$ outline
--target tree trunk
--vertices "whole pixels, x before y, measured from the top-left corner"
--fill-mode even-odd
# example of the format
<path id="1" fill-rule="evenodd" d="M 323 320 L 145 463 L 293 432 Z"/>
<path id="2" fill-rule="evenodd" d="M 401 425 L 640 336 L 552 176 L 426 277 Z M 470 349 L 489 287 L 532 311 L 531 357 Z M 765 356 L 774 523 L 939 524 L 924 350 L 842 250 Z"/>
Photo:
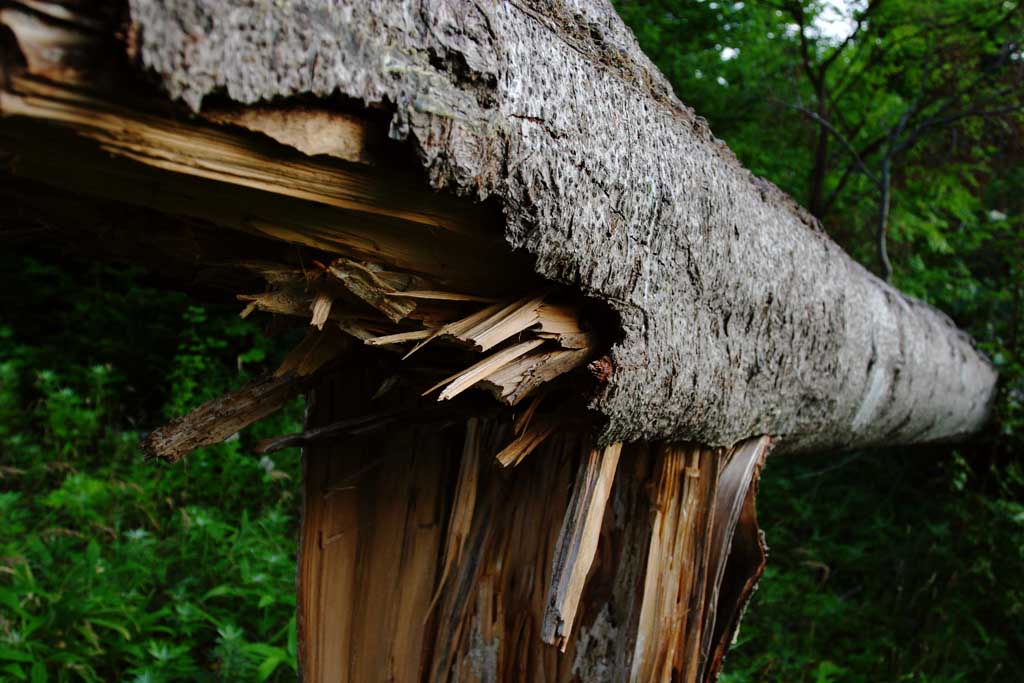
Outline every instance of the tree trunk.
<path id="1" fill-rule="evenodd" d="M 606 507 L 602 503 L 593 539 L 596 552 L 587 570 L 576 617 L 556 647 L 543 641 L 545 616 L 559 601 L 557 570 L 574 554 L 561 540 L 572 536 L 573 501 L 579 501 L 592 444 L 586 431 L 565 430 L 552 437 L 522 464 L 509 470 L 498 467 L 492 457 L 508 438 L 510 423 L 498 417 L 466 420 L 442 430 L 436 425 L 398 426 L 381 435 L 311 444 L 304 451 L 304 506 L 299 563 L 300 664 L 307 683 L 451 681 L 705 681 L 717 671 L 741 610 L 763 565 L 764 550 L 752 515 L 753 489 L 768 444 L 759 440 L 732 452 L 699 447 L 625 446 Z M 308 424 L 315 428 L 364 413 L 385 374 L 357 356 L 311 391 Z"/>
<path id="2" fill-rule="evenodd" d="M 307 430 L 260 446 L 304 445 L 304 495 L 299 574 L 301 666 L 308 681 L 708 681 L 714 678 L 763 565 L 765 551 L 753 511 L 756 481 L 770 444 L 793 451 L 935 440 L 970 433 L 984 421 L 995 385 L 995 370 L 946 316 L 895 291 L 850 260 L 790 198 L 746 170 L 674 96 L 606 2 L 391 2 L 131 0 L 112 13 L 99 4 L 32 1 L 0 8 L 0 158 L 12 160 L 4 176 L 18 176 L 17 213 L 53 221 L 72 242 L 128 235 L 142 261 L 173 264 L 189 273 L 240 271 L 261 290 L 237 291 L 247 314 L 258 309 L 310 331 L 275 376 L 208 403 L 153 434 L 149 452 L 171 459 L 240 428 L 311 385 Z M 139 76 L 142 66 L 193 109 L 184 112 Z M 328 337 L 345 334 L 359 350 L 345 355 Z M 205 96 L 223 99 L 200 111 Z"/>

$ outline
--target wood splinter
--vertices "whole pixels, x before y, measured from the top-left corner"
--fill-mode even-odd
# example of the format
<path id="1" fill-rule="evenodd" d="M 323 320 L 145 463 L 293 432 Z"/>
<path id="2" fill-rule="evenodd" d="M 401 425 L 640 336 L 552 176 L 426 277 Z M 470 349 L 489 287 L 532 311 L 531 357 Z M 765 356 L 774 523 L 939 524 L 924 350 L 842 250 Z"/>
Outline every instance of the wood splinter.
<path id="1" fill-rule="evenodd" d="M 174 463 L 195 449 L 221 442 L 231 437 L 242 429 L 270 415 L 304 392 L 320 369 L 346 351 L 351 345 L 347 337 L 334 330 L 313 331 L 287 355 L 277 370 L 213 399 L 146 435 L 139 444 L 147 459 L 158 458 Z"/>
<path id="2" fill-rule="evenodd" d="M 289 372 L 282 375 L 270 374 L 252 381 L 235 390 L 204 403 L 186 415 L 177 418 L 145 436 L 141 441 L 140 445 L 147 459 L 158 458 L 173 463 L 178 461 L 195 449 L 224 441 L 246 427 L 278 410 L 289 401 L 302 393 L 307 383 L 306 378 L 294 372 Z"/>
<path id="3" fill-rule="evenodd" d="M 557 646 L 563 653 L 566 648 L 587 576 L 593 563 L 601 531 L 602 522 L 623 444 L 616 443 L 602 449 L 593 449 L 581 463 L 577 475 L 572 497 L 567 508 L 556 546 L 552 569 L 552 576 L 541 633 L 542 641 Z"/>

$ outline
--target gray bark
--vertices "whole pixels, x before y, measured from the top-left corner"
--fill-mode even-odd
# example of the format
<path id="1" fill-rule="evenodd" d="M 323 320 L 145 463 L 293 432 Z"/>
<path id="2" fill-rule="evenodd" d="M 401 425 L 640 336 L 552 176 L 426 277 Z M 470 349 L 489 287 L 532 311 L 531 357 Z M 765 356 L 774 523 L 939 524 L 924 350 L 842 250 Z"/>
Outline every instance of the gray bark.
<path id="1" fill-rule="evenodd" d="M 747 172 L 700 118 L 678 101 L 606 0 L 472 2 L 468 0 L 307 0 L 263 1 L 129 0 L 138 62 L 158 75 L 169 92 L 198 110 L 205 95 L 222 92 L 243 104 L 300 94 L 340 95 L 393 108 L 391 136 L 413 143 L 434 185 L 481 198 L 493 197 L 503 206 L 508 243 L 535 255 L 537 272 L 609 303 L 620 316 L 622 335 L 610 353 L 616 370 L 594 406 L 607 418 L 604 440 L 685 439 L 713 445 L 731 444 L 749 435 L 776 434 L 783 450 L 852 447 L 943 439 L 976 430 L 985 419 L 997 376 L 989 363 L 943 314 L 894 290 L 847 257 L 822 231 L 814 219 L 777 188 Z"/>

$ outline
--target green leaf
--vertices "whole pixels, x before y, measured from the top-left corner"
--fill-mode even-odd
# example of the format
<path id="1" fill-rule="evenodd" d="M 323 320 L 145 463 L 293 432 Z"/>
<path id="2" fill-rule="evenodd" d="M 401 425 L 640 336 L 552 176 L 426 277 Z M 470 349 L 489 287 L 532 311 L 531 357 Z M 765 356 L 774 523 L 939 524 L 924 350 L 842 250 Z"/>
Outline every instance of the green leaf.
<path id="1" fill-rule="evenodd" d="M 32 663 L 36 660 L 28 654 L 4 646 L 0 646 L 0 660 L 15 661 L 15 662 Z"/>
<path id="2" fill-rule="evenodd" d="M 268 679 L 282 662 L 283 660 L 279 657 L 268 657 L 258 666 L 257 673 L 258 678 L 260 681 L 264 681 Z"/>

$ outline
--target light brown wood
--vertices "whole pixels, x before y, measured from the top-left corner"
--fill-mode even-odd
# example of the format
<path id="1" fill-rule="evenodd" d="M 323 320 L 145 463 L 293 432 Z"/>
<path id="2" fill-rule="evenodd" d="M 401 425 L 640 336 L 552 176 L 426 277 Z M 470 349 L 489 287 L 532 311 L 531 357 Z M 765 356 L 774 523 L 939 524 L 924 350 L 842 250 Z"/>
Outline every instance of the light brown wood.
<path id="1" fill-rule="evenodd" d="M 214 123 L 237 126 L 255 132 L 261 133 L 308 156 L 324 155 L 348 161 L 370 164 L 377 160 L 373 149 L 386 134 L 381 125 L 373 125 L 365 119 L 324 107 L 292 103 L 278 106 L 267 105 L 206 107 L 202 114 L 204 118 Z"/>
<path id="2" fill-rule="evenodd" d="M 551 585 L 541 635 L 544 642 L 554 645 L 564 652 L 568 642 L 587 576 L 594 560 L 606 507 L 623 445 L 618 443 L 601 449 L 592 449 L 587 457 L 582 460 L 562 525 L 555 550 Z"/>
<path id="3" fill-rule="evenodd" d="M 448 474 L 447 457 L 453 446 L 449 436 L 428 430 L 396 430 L 374 438 L 323 442 L 307 447 L 304 454 L 305 499 L 301 538 L 299 583 L 301 664 L 305 681 L 417 681 L 424 643 L 430 631 L 423 626 L 433 591 L 444 535 L 445 504 L 441 497 Z M 313 391 L 310 425 L 361 413 L 377 380 L 357 363 Z"/>
<path id="4" fill-rule="evenodd" d="M 636 683 L 652 681 L 666 682 L 703 683 L 715 680 L 744 608 L 764 568 L 765 550 L 753 511 L 757 478 L 771 444 L 767 436 L 743 442 L 727 452 L 695 446 L 659 446 L 655 512 L 648 549 L 642 601 L 629 680 Z"/>
<path id="5" fill-rule="evenodd" d="M 562 375 L 583 365 L 593 356 L 593 344 L 580 349 L 561 349 L 549 350 L 539 349 L 514 360 L 481 380 L 479 386 L 491 392 L 498 400 L 507 405 L 514 406 L 533 394 L 536 390 Z"/>
<path id="6" fill-rule="evenodd" d="M 434 276 L 439 291 L 469 290 L 481 296 L 500 291 L 510 282 L 536 281 L 528 264 L 510 253 L 502 240 L 500 216 L 476 204 L 432 191 L 421 175 L 391 161 L 396 155 L 383 127 L 367 119 L 308 106 L 213 109 L 199 119 L 171 106 L 156 89 L 125 92 L 115 89 L 128 65 L 108 58 L 124 47 L 65 19 L 55 23 L 34 7 L 31 13 L 15 6 L 2 8 L 0 24 L 11 31 L 26 63 L 24 67 L 7 64 L 0 99 L 0 149 L 18 155 L 17 174 L 90 195 L 151 207 L 173 214 L 204 218 L 223 225 L 346 256 L 375 261 Z M 54 5 L 62 16 L 75 11 Z"/>
<path id="7" fill-rule="evenodd" d="M 439 395 L 439 400 L 447 400 L 456 396 L 516 359 L 543 344 L 544 340 L 534 339 L 512 345 L 494 353 L 464 370 L 443 380 L 426 391 L 424 396 L 443 386 L 444 388 Z"/>
<path id="8" fill-rule="evenodd" d="M 522 433 L 509 443 L 495 456 L 495 460 L 504 467 L 511 467 L 519 464 L 559 427 L 556 421 L 549 419 L 538 419 L 525 428 Z"/>
<path id="9" fill-rule="evenodd" d="M 699 633 L 702 625 L 704 586 L 703 568 L 706 564 L 708 535 L 711 528 L 711 513 L 718 478 L 719 454 L 709 449 L 662 446 L 659 450 L 659 466 L 653 524 L 647 558 L 640 618 L 630 677 L 632 683 L 673 680 L 673 670 L 682 682 L 695 683 L 698 661 L 695 652 L 687 652 L 684 646 L 689 632 Z"/>

